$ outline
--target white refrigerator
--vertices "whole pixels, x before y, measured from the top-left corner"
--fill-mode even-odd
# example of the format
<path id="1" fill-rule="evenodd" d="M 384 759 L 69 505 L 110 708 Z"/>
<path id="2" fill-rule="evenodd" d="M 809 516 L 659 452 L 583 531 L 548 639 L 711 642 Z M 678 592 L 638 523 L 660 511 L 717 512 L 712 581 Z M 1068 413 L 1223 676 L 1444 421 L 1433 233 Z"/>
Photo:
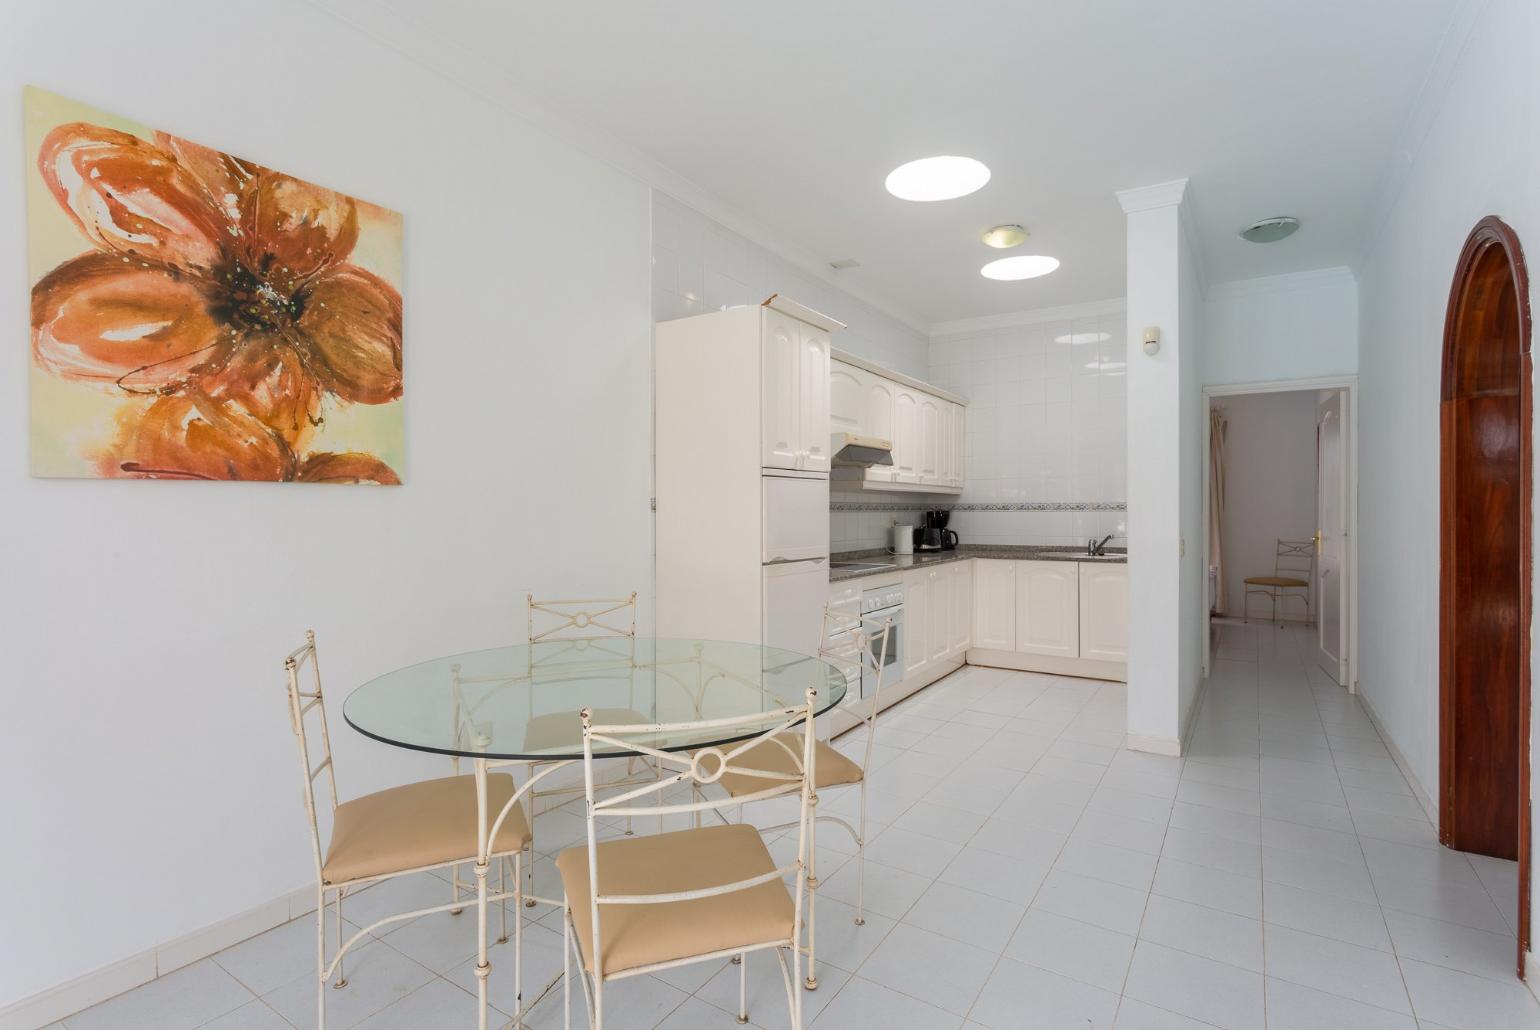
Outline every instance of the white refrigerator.
<path id="1" fill-rule="evenodd" d="M 807 655 L 817 654 L 822 642 L 822 613 L 829 594 L 829 481 L 827 475 L 765 470 L 762 476 L 762 596 L 763 644 Z"/>

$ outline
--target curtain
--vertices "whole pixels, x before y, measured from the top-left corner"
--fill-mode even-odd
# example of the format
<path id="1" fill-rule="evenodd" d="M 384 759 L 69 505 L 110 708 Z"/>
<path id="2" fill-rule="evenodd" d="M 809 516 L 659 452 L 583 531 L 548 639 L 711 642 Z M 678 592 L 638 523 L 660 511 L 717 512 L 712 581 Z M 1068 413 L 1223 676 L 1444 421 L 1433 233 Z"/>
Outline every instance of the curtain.
<path id="1" fill-rule="evenodd" d="M 1227 607 L 1226 578 L 1224 568 L 1223 531 L 1225 486 L 1224 442 L 1227 423 L 1221 410 L 1217 408 L 1210 408 L 1210 485 L 1208 519 L 1208 544 L 1210 567 L 1216 570 L 1213 612 L 1223 614 Z"/>

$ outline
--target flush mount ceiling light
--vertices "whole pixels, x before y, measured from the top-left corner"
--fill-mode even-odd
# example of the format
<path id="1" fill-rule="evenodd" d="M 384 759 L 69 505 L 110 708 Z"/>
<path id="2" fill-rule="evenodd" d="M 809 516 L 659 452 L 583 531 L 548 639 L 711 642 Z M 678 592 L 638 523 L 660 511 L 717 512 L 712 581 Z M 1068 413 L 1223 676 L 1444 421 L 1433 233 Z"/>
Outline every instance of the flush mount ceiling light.
<path id="1" fill-rule="evenodd" d="M 994 260 L 986 264 L 979 271 L 984 277 L 995 280 L 1012 281 L 1030 279 L 1049 274 L 1058 268 L 1060 263 L 1058 259 L 1043 255 L 1021 255 Z"/>
<path id="2" fill-rule="evenodd" d="M 1001 249 L 1009 249 L 1020 245 L 1028 239 L 1029 234 L 1025 227 L 1015 224 L 996 225 L 981 234 L 981 241 L 992 248 Z"/>
<path id="3" fill-rule="evenodd" d="M 1054 338 L 1053 342 L 1060 344 L 1079 345 L 1085 345 L 1103 342 L 1111 340 L 1111 334 L 1104 332 L 1086 332 L 1061 335 Z"/>
<path id="4" fill-rule="evenodd" d="M 985 164 L 971 158 L 955 156 L 935 156 L 909 162 L 891 171 L 884 182 L 888 192 L 901 199 L 924 202 L 952 199 L 974 193 L 988 182 L 991 174 Z"/>
<path id="5" fill-rule="evenodd" d="M 1257 221 L 1239 231 L 1239 237 L 1249 242 L 1261 244 L 1273 243 L 1283 240 L 1297 231 L 1300 225 L 1299 219 L 1291 216 L 1278 216 Z"/>

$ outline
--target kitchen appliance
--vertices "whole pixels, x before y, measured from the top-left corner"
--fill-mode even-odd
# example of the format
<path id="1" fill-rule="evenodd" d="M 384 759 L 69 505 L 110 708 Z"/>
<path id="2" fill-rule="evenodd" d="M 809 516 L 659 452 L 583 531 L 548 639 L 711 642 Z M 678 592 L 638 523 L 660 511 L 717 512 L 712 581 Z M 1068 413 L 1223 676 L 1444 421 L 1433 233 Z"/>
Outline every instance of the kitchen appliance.
<path id="1" fill-rule="evenodd" d="M 887 439 L 848 433 L 834 433 L 831 440 L 832 465 L 840 467 L 854 467 L 893 466 L 892 442 Z"/>
<path id="2" fill-rule="evenodd" d="M 913 531 L 913 548 L 916 553 L 929 552 L 937 552 L 942 550 L 943 531 L 934 527 L 922 526 Z"/>
<path id="3" fill-rule="evenodd" d="M 806 654 L 815 654 L 822 635 L 822 612 L 829 590 L 829 548 L 828 481 L 824 476 L 768 473 L 762 474 L 762 596 L 763 644 Z"/>
<path id="4" fill-rule="evenodd" d="M 925 512 L 924 525 L 929 528 L 933 528 L 940 531 L 939 547 L 943 550 L 954 550 L 957 546 L 959 541 L 958 534 L 954 531 L 947 528 L 950 516 L 950 511 L 945 509 L 938 509 Z"/>
<path id="5" fill-rule="evenodd" d="M 892 553 L 896 555 L 912 555 L 914 548 L 914 541 L 915 527 L 907 524 L 895 524 L 892 528 Z"/>
<path id="6" fill-rule="evenodd" d="M 870 630 L 875 631 L 884 620 L 891 620 L 892 626 L 888 636 L 886 650 L 879 654 L 880 634 L 874 633 L 874 638 L 869 645 L 874 662 L 870 663 L 863 662 L 861 681 L 861 698 L 870 698 L 876 690 L 877 665 L 883 669 L 883 681 L 891 686 L 903 677 L 900 657 L 904 652 L 904 590 L 902 581 L 865 589 L 861 597 L 861 612 Z"/>

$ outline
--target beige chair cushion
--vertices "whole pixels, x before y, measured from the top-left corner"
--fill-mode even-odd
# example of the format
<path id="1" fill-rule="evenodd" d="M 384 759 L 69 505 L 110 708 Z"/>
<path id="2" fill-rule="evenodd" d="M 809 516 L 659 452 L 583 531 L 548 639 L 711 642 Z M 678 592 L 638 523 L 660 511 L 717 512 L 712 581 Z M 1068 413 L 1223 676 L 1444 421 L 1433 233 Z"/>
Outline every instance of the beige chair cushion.
<path id="1" fill-rule="evenodd" d="M 1309 581 L 1295 578 L 1272 576 L 1274 577 L 1254 577 L 1245 579 L 1244 582 L 1249 585 L 1255 585 L 1279 587 L 1292 587 L 1303 588 L 1309 586 Z"/>
<path id="2" fill-rule="evenodd" d="M 582 751 L 582 724 L 579 710 L 544 714 L 531 718 L 527 724 L 524 743 L 525 753 L 547 752 L 556 753 L 576 753 Z M 616 708 L 596 708 L 591 710 L 593 725 L 646 725 L 656 721 L 636 711 Z M 610 745 L 595 747 L 601 751 Z"/>
<path id="3" fill-rule="evenodd" d="M 603 943 L 602 970 L 607 975 L 655 964 L 791 939 L 795 914 L 790 892 L 782 881 L 775 881 L 709 898 L 645 904 L 600 905 L 600 933 Z M 601 893 L 613 895 L 671 893 L 723 885 L 771 872 L 777 867 L 758 831 L 748 824 L 732 824 L 599 843 L 597 858 Z M 586 845 L 564 850 L 556 859 L 586 968 L 594 973 L 588 854 Z"/>
<path id="4" fill-rule="evenodd" d="M 474 861 L 478 848 L 476 795 L 474 776 L 462 775 L 403 785 L 351 800 L 336 807 L 331 841 L 323 867 L 323 882 L 336 884 L 459 860 Z M 513 806 L 493 843 L 492 854 L 509 854 L 523 849 L 530 840 L 530 828 L 521 804 Z M 515 792 L 514 779 L 508 774 L 488 775 L 488 819 L 494 819 Z"/>
<path id="5" fill-rule="evenodd" d="M 858 783 L 863 779 L 863 771 L 859 765 L 825 742 L 818 740 L 815 744 L 815 788 L 821 789 L 833 786 Z M 732 761 L 734 766 L 795 775 L 797 770 L 792 754 L 778 744 L 767 740 L 757 744 Z M 731 797 L 740 797 L 784 785 L 786 781 L 752 776 L 739 772 L 727 772 L 718 781 Z M 799 733 L 785 733 L 779 738 L 794 752 L 800 755 L 803 741 Z"/>

